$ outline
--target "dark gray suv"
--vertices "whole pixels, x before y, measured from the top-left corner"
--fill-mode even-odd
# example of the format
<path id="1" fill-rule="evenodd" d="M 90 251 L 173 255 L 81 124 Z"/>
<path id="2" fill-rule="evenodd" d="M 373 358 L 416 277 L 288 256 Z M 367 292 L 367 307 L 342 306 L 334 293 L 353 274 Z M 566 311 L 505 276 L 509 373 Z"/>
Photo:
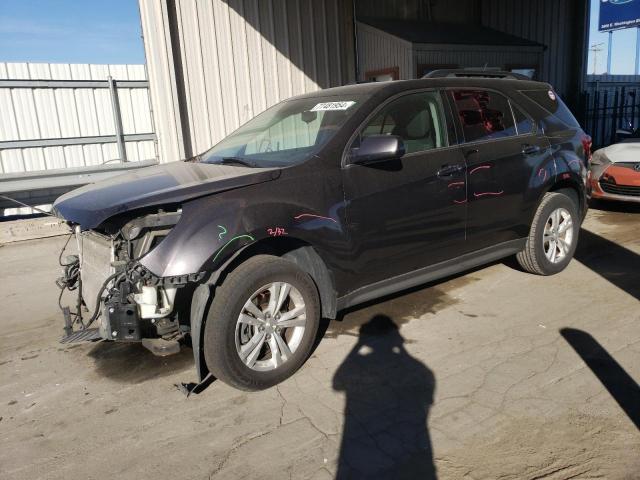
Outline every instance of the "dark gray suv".
<path id="1" fill-rule="evenodd" d="M 549 84 L 519 79 L 447 74 L 434 78 L 338 87 L 285 100 L 259 115 L 206 152 L 191 159 L 151 167 L 75 190 L 56 200 L 55 212 L 73 226 L 81 253 L 68 258 L 59 286 L 78 291 L 77 306 L 65 309 L 65 342 L 87 340 L 140 341 L 159 355 L 175 352 L 189 337 L 200 379 L 210 372 L 231 385 L 248 390 L 267 388 L 287 378 L 304 363 L 314 344 L 321 318 L 334 318 L 341 309 L 515 254 L 525 270 L 546 276 L 563 270 L 575 251 L 580 224 L 586 211 L 585 188 L 590 141 Z"/>

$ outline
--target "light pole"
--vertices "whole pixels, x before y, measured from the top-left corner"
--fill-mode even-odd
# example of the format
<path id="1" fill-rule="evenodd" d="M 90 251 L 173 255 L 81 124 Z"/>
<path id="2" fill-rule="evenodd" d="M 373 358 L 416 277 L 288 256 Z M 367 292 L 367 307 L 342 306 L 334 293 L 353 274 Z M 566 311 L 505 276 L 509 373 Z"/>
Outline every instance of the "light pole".
<path id="1" fill-rule="evenodd" d="M 640 25 L 636 30 L 636 75 L 640 75 Z"/>
<path id="2" fill-rule="evenodd" d="M 593 75 L 597 75 L 597 65 L 598 53 L 602 51 L 602 45 L 604 45 L 604 41 L 600 43 L 591 45 L 590 49 L 589 49 L 594 55 Z"/>
<path id="3" fill-rule="evenodd" d="M 609 76 L 611 73 L 612 50 L 612 48 L 613 31 L 609 31 L 608 42 L 608 47 L 607 64 L 607 68 L 606 72 Z"/>

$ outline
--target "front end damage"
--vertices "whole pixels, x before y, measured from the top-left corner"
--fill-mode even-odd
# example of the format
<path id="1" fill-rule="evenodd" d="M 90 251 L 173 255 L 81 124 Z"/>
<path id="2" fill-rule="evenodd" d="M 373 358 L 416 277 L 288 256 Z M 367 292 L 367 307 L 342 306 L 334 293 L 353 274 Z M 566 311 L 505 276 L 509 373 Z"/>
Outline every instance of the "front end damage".
<path id="1" fill-rule="evenodd" d="M 154 275 L 138 261 L 163 241 L 182 214 L 180 210 L 173 212 L 160 211 L 130 220 L 113 233 L 97 230 L 82 230 L 78 225 L 73 228 L 78 255 L 70 255 L 60 262 L 64 269 L 64 275 L 56 281 L 63 294 L 64 290 L 74 291 L 77 295 L 75 306 L 61 306 L 65 320 L 63 343 L 103 340 L 125 342 L 141 342 L 154 354 L 162 356 L 180 352 L 180 342 L 189 331 L 188 311 L 177 306 L 180 302 L 180 291 L 201 280 L 205 273 L 176 277 L 161 278 Z"/>
<path id="2" fill-rule="evenodd" d="M 632 143 L 622 143 L 603 148 L 595 152 L 590 162 L 589 177 L 589 190 L 590 198 L 598 200 L 607 200 L 640 203 L 640 144 Z"/>

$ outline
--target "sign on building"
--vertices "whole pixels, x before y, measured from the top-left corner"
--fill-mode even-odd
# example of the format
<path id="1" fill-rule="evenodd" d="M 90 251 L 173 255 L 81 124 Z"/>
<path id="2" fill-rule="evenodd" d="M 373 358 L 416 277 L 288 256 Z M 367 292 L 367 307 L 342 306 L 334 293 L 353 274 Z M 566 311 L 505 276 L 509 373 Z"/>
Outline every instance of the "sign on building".
<path id="1" fill-rule="evenodd" d="M 636 27 L 640 27 L 640 0 L 600 0 L 599 25 L 599 31 L 608 31 Z"/>

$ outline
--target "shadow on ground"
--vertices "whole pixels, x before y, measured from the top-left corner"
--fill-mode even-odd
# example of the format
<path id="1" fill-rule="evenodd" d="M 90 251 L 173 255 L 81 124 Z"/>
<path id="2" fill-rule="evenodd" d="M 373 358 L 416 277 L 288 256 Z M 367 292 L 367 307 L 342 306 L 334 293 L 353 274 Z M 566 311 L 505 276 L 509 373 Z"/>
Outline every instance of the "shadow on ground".
<path id="1" fill-rule="evenodd" d="M 375 314 L 382 314 L 394 319 L 395 324 L 399 326 L 429 313 L 435 313 L 447 307 L 457 304 L 458 300 L 450 294 L 451 290 L 460 288 L 480 280 L 471 273 L 487 268 L 494 264 L 489 264 L 433 282 L 405 290 L 340 311 L 335 321 L 326 321 L 322 327 L 320 337 L 335 338 L 342 335 L 358 336 L 358 329 L 372 318 Z"/>
<path id="2" fill-rule="evenodd" d="M 88 355 L 95 360 L 96 374 L 121 383 L 139 383 L 181 372 L 186 372 L 192 370 L 194 365 L 192 349 L 183 347 L 178 354 L 165 357 L 155 356 L 139 343 L 100 342 L 92 348 Z"/>
<path id="3" fill-rule="evenodd" d="M 360 327 L 358 341 L 334 375 L 333 386 L 335 390 L 345 392 L 346 400 L 344 427 L 339 456 L 336 478 L 340 480 L 350 478 L 417 478 L 428 480 L 436 478 L 431 442 L 427 424 L 428 413 L 433 402 L 435 387 L 435 377 L 431 370 L 410 355 L 404 347 L 404 342 L 397 325 L 386 315 L 376 315 Z"/>
<path id="4" fill-rule="evenodd" d="M 640 387 L 613 357 L 589 334 L 581 330 L 570 328 L 564 328 L 559 331 L 563 337 L 582 359 L 619 405 L 636 427 L 640 431 Z"/>
<path id="5" fill-rule="evenodd" d="M 588 230 L 581 229 L 577 249 L 575 253 L 575 259 L 605 279 L 640 301 L 640 255 L 614 242 Z"/>
<path id="6" fill-rule="evenodd" d="M 625 202 L 611 201 L 603 201 L 591 200 L 588 207 L 592 210 L 607 212 L 632 213 L 640 213 L 640 203 Z"/>

